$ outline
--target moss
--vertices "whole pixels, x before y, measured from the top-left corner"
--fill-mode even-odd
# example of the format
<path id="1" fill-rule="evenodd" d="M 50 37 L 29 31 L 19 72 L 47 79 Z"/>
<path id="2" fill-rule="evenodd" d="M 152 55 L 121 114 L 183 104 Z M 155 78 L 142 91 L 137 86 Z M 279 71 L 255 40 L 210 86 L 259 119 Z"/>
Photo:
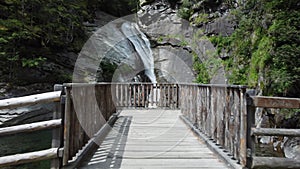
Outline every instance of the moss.
<path id="1" fill-rule="evenodd" d="M 208 14 L 204 13 L 200 13 L 192 22 L 197 25 L 199 25 L 207 23 L 209 21 Z"/>

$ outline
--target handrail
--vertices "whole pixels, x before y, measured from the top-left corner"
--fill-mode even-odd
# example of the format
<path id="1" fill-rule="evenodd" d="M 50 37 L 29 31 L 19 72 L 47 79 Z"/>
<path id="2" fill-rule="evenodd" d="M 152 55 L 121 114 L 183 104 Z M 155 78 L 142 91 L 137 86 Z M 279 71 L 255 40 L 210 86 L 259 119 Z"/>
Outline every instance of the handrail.
<path id="1" fill-rule="evenodd" d="M 209 85 L 189 84 L 180 84 L 180 98 L 181 112 L 194 126 L 196 128 L 207 137 L 212 140 L 232 157 L 236 163 L 238 162 L 244 166 L 246 165 L 246 158 L 247 154 L 246 149 L 246 136 L 247 122 L 246 100 L 245 98 L 246 88 L 243 86 Z M 226 156 L 221 158 L 226 159 Z"/>
<path id="2" fill-rule="evenodd" d="M 42 130 L 51 129 L 56 128 L 61 126 L 62 120 L 60 119 L 54 119 L 56 120 L 51 120 L 39 122 L 32 123 L 28 124 L 12 126 L 8 127 L 0 128 L 0 137 L 6 135 L 16 134 L 19 133 L 30 132 Z"/>
<path id="3" fill-rule="evenodd" d="M 271 97 L 263 96 L 254 96 L 252 97 L 248 96 L 247 99 L 248 122 L 247 139 L 248 165 L 247 163 L 248 168 L 266 167 L 275 168 L 273 167 L 284 168 L 300 168 L 300 160 L 278 157 L 265 157 L 255 156 L 255 150 L 256 136 L 279 136 L 300 137 L 300 129 L 296 129 L 274 128 L 255 128 L 255 111 L 257 107 L 266 108 L 277 108 L 296 109 L 300 108 L 300 99 L 298 98 Z"/>
<path id="4" fill-rule="evenodd" d="M 11 109 L 13 108 L 25 106 L 32 105 L 40 103 L 55 102 L 56 102 L 60 101 L 60 97 L 61 91 L 56 91 L 54 92 L 50 92 L 39 94 L 14 98 L 0 100 L 0 110 L 3 109 Z"/>
<path id="5" fill-rule="evenodd" d="M 60 147 L 56 147 L 56 145 L 52 145 L 52 148 L 47 149 L 38 151 L 20 154 L 11 155 L 0 157 L 0 167 L 28 163 L 33 162 L 50 159 L 55 160 L 59 159 L 59 153 L 62 149 Z M 49 92 L 45 93 L 26 96 L 1 100 L 0 101 L 0 109 L 9 109 L 38 104 L 45 103 L 49 103 L 53 102 L 56 104 L 56 108 L 60 104 L 61 96 L 61 91 L 55 91 L 53 92 Z M 0 128 L 0 136 L 2 136 L 20 133 L 31 132 L 41 130 L 52 129 L 56 129 L 62 126 L 62 119 L 54 119 L 52 120 L 32 123 L 28 124 L 18 125 L 7 127 Z M 59 168 L 59 164 L 51 167 L 54 168 Z"/>
<path id="6" fill-rule="evenodd" d="M 12 165 L 16 165 L 33 162 L 45 160 L 52 159 L 60 157 L 58 156 L 59 148 L 51 148 L 49 149 L 38 151 L 32 152 L 20 154 L 12 155 L 1 157 L 0 158 L 0 167 L 10 166 Z"/>
<path id="7" fill-rule="evenodd" d="M 268 166 L 277 164 L 274 160 L 286 162 L 291 162 L 288 164 L 296 169 L 299 165 L 290 159 L 257 157 L 253 155 L 254 150 L 255 136 L 261 135 L 300 136 L 300 130 L 260 128 L 255 128 L 254 124 L 255 120 L 254 112 L 256 107 L 277 108 L 300 108 L 300 98 L 294 98 L 270 97 L 261 96 L 249 97 L 246 93 L 246 86 L 234 85 L 206 85 L 191 83 L 193 84 L 143 83 L 94 83 L 90 84 L 82 83 L 67 83 L 62 86 L 64 90 L 16 98 L 0 100 L 0 109 L 13 108 L 41 103 L 52 102 L 56 102 L 56 110 L 54 110 L 54 119 L 47 121 L 15 126 L 0 128 L 0 136 L 24 132 L 30 132 L 38 130 L 53 129 L 52 149 L 3 157 L 0 157 L 0 165 L 7 165 L 25 163 L 43 159 L 52 159 L 53 164 L 51 168 L 58 168 L 66 166 L 78 158 L 82 158 L 81 149 L 87 147 L 92 147 L 89 138 L 94 138 L 95 134 L 103 128 L 107 128 L 106 121 L 115 113 L 117 109 L 125 107 L 130 108 L 147 107 L 151 106 L 169 108 L 180 108 L 184 118 L 190 124 L 203 135 L 217 144 L 217 146 L 211 146 L 220 148 L 230 154 L 235 163 L 239 162 L 244 167 L 250 168 L 260 166 Z M 14 162 L 12 158 L 21 159 Z M 84 149 L 84 153 L 88 150 Z M 7 162 L 8 159 L 12 161 Z"/>

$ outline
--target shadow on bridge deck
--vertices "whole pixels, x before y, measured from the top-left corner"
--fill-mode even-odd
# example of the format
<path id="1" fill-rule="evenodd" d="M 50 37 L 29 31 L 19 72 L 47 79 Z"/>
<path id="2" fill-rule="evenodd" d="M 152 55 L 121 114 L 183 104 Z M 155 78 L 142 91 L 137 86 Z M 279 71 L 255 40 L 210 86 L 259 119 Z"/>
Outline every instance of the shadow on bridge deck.
<path id="1" fill-rule="evenodd" d="M 85 169 L 92 169 L 123 168 L 133 169 L 138 168 L 215 168 L 228 168 L 228 166 L 215 155 L 213 153 L 204 143 L 204 142 L 198 139 L 179 118 L 180 114 L 180 110 L 164 110 L 150 109 L 148 110 L 123 110 L 120 115 L 113 128 L 107 136 L 99 148 L 82 164 L 80 168 Z"/>

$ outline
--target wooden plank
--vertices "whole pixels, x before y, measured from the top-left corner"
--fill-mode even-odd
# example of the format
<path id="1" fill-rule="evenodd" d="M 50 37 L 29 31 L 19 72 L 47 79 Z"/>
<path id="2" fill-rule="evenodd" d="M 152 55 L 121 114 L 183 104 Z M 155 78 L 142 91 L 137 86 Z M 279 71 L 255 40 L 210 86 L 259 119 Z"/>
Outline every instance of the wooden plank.
<path id="1" fill-rule="evenodd" d="M 118 120 L 108 136 L 103 142 L 96 152 L 81 168 L 122 168 L 126 167 L 131 168 L 139 167 L 144 168 L 148 166 L 149 168 L 166 167 L 176 168 L 197 167 L 223 168 L 228 168 L 227 163 L 224 163 L 213 154 L 202 141 L 195 137 L 186 127 L 182 121 L 177 119 L 180 114 L 180 110 L 175 111 L 171 110 L 156 110 L 152 109 L 146 110 L 134 110 L 122 110 Z M 211 164 L 215 164 L 212 167 Z"/>
<path id="2" fill-rule="evenodd" d="M 137 99 L 136 94 L 137 96 L 136 89 L 137 85 L 135 84 L 133 84 L 133 96 L 134 94 L 133 100 L 134 104 L 133 102 L 134 107 L 137 107 Z"/>
<path id="3" fill-rule="evenodd" d="M 284 168 L 295 169 L 299 169 L 300 167 L 300 160 L 292 159 L 288 158 L 272 157 L 259 157 L 255 156 L 254 155 L 253 160 L 252 168 Z"/>
<path id="4" fill-rule="evenodd" d="M 117 114 L 113 114 L 106 124 L 104 124 L 101 128 L 88 142 L 76 155 L 70 162 L 69 160 L 69 164 L 67 168 L 73 169 L 74 168 L 78 168 L 79 165 L 85 160 L 87 156 L 95 151 L 102 143 L 104 139 L 112 128 L 111 127 L 115 122 L 117 119 Z"/>
<path id="5" fill-rule="evenodd" d="M 211 113 L 210 111 L 211 115 L 211 122 L 210 120 L 211 134 L 210 132 L 211 137 L 215 142 L 216 140 L 216 126 L 217 128 L 216 121 L 216 109 L 217 103 L 216 105 L 217 99 L 216 92 L 216 88 L 212 87 L 214 88 L 211 88 Z"/>
<path id="6" fill-rule="evenodd" d="M 246 96 L 246 101 L 247 105 L 246 109 L 247 109 L 247 143 L 246 142 L 247 148 L 247 157 L 246 166 L 247 168 L 251 168 L 252 164 L 252 157 L 255 151 L 255 137 L 251 135 L 251 128 L 254 127 L 255 127 L 255 112 L 256 108 L 254 106 L 252 97 L 248 96 Z"/>
<path id="7" fill-rule="evenodd" d="M 124 92 L 125 88 L 124 90 L 123 84 L 120 84 L 120 106 L 123 107 L 124 107 L 124 100 L 123 102 L 124 96 Z"/>
<path id="8" fill-rule="evenodd" d="M 232 156 L 230 156 L 222 149 L 214 143 L 212 142 L 210 138 L 209 138 L 193 126 L 184 116 L 180 116 L 180 117 L 187 126 L 204 142 L 208 147 L 211 150 L 223 160 L 227 162 L 225 163 L 229 166 L 227 167 L 238 169 L 243 169 L 244 167 L 238 164 L 237 161 L 232 158 Z M 213 166 L 213 164 L 210 165 Z"/>
<path id="9" fill-rule="evenodd" d="M 137 106 L 141 106 L 141 85 L 138 85 L 137 87 L 138 89 L 138 93 L 137 91 L 138 95 L 137 93 L 138 100 L 137 98 L 138 102 L 137 100 Z"/>
<path id="10" fill-rule="evenodd" d="M 142 105 L 140 106 L 145 107 L 145 99 L 146 95 L 145 90 L 145 84 L 142 84 L 141 87 L 141 92 L 142 102 L 141 100 L 142 104 Z"/>
<path id="11" fill-rule="evenodd" d="M 254 104 L 257 107 L 274 108 L 296 108 L 296 109 L 300 108 L 300 99 L 298 98 L 291 98 L 275 97 L 257 96 L 255 96 L 254 98 L 253 96 Z"/>
<path id="12" fill-rule="evenodd" d="M 63 126 L 62 121 L 61 103 L 63 100 L 64 99 L 59 99 L 62 101 L 60 102 L 56 102 L 55 105 L 53 113 L 53 119 L 61 119 L 61 126 L 58 128 L 52 130 L 52 140 L 51 147 L 53 148 L 60 147 L 58 148 L 62 147 L 62 127 Z M 61 160 L 60 158 L 56 158 L 51 160 L 50 168 L 53 169 L 59 169 L 61 166 Z M 54 91 L 61 91 L 63 90 L 63 86 L 61 85 L 56 85 L 58 84 L 54 85 Z"/>
<path id="13" fill-rule="evenodd" d="M 33 152 L 21 154 L 12 155 L 8 156 L 0 157 L 0 167 L 3 167 L 13 165 L 17 165 L 21 164 L 34 162 L 44 160 L 56 158 L 58 157 L 58 148 L 50 148 L 50 149 Z"/>
<path id="14" fill-rule="evenodd" d="M 233 154 L 234 158 L 238 160 L 239 158 L 240 149 L 239 151 L 240 139 L 240 107 L 240 97 L 239 90 L 240 89 L 236 88 L 234 90 L 234 108 L 235 112 L 234 129 L 232 134 L 234 135 L 234 152 Z"/>
<path id="15" fill-rule="evenodd" d="M 69 157 L 70 139 L 70 132 L 71 110 L 71 95 L 70 90 L 72 89 L 67 87 L 66 90 L 66 95 L 65 108 L 65 112 L 64 119 L 65 117 L 64 124 L 64 144 L 63 161 L 63 165 L 67 165 L 68 163 Z"/>
<path id="16" fill-rule="evenodd" d="M 230 117 L 231 111 L 230 104 L 231 106 L 230 100 L 231 102 L 230 94 L 231 92 L 229 88 L 226 88 L 225 94 L 226 100 L 225 107 L 224 118 L 225 122 L 225 126 L 224 131 L 225 129 L 225 135 L 224 146 L 225 150 L 229 151 L 230 149 L 230 135 L 229 131 L 230 121 L 231 120 Z"/>
<path id="17" fill-rule="evenodd" d="M 260 136 L 285 136 L 296 137 L 300 137 L 300 129 L 290 129 L 274 128 L 251 128 L 251 135 Z"/>
<path id="18" fill-rule="evenodd" d="M 27 96 L 14 98 L 2 100 L 0 100 L 0 110 L 3 109 L 13 109 L 13 108 L 25 106 L 32 105 L 40 103 L 55 102 L 61 101 L 60 100 L 61 91 L 56 91 L 54 92 L 50 92 L 39 94 Z"/>
<path id="19" fill-rule="evenodd" d="M 172 95 L 171 90 L 171 86 L 172 88 L 171 84 L 169 84 L 167 85 L 168 93 L 168 98 L 166 107 L 169 107 L 170 109 L 171 105 Z"/>
<path id="20" fill-rule="evenodd" d="M 0 128 L 0 137 L 5 135 L 9 135 L 18 133 L 31 132 L 42 130 L 50 129 L 59 127 L 60 126 L 61 126 L 62 119 L 56 119 L 54 120 L 45 121 L 41 122 L 37 122 L 28 124 L 14 126 L 2 128 Z"/>
<path id="21" fill-rule="evenodd" d="M 122 162 L 122 167 L 125 166 L 125 167 L 128 166 L 132 167 L 137 166 L 149 166 L 153 167 L 157 166 L 164 167 L 173 167 L 182 168 L 189 167 L 193 167 L 197 165 L 201 164 L 201 166 L 206 167 L 211 166 L 211 164 L 214 164 L 214 167 L 222 167 L 227 168 L 226 165 L 219 161 L 215 159 L 149 159 L 131 160 L 123 159 Z"/>
<path id="22" fill-rule="evenodd" d="M 152 84 L 150 85 L 150 89 L 151 95 L 150 93 L 151 97 L 151 106 L 155 105 L 154 104 L 154 84 Z"/>
<path id="23" fill-rule="evenodd" d="M 247 165 L 246 160 L 247 162 L 247 109 L 246 104 L 247 106 L 246 99 L 246 89 L 240 89 L 240 97 L 241 101 L 240 108 L 241 106 L 240 120 L 241 124 L 240 125 L 240 143 L 239 147 L 240 151 L 240 155 L 239 160 L 242 166 L 246 166 Z"/>

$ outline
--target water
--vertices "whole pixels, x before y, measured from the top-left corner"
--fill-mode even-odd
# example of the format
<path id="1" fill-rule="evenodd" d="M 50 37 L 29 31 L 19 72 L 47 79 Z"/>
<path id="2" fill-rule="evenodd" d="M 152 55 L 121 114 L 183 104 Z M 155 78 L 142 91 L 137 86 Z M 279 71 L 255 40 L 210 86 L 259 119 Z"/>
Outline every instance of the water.
<path id="1" fill-rule="evenodd" d="M 36 151 L 51 148 L 51 144 L 52 132 L 51 130 L 47 130 L 43 131 L 40 131 L 29 133 L 18 134 L 9 136 L 1 137 L 0 142 L 0 156 L 11 155 L 19 153 L 24 153 Z M 33 168 L 40 169 L 49 169 L 50 167 L 50 160 L 44 160 L 46 161 L 42 161 L 33 163 L 25 164 L 9 167 L 3 167 L 0 169 L 35 169 Z"/>
<path id="2" fill-rule="evenodd" d="M 141 32 L 136 23 L 134 23 L 126 22 L 122 24 L 121 29 L 125 36 L 133 45 L 135 49 L 135 50 L 138 54 L 144 65 L 145 73 L 148 76 L 152 83 L 156 83 L 156 78 L 154 72 L 154 61 L 151 48 L 150 47 L 150 43 L 145 34 Z"/>

